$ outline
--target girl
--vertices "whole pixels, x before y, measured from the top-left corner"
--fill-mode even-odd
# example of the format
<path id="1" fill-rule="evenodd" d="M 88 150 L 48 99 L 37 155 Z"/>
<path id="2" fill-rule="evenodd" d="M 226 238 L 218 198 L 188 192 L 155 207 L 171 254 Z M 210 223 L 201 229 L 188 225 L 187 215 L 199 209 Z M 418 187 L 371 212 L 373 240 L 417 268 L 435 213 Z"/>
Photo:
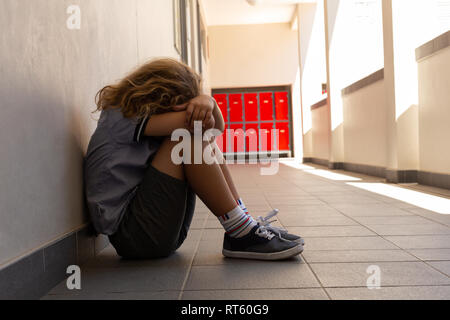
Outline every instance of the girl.
<path id="1" fill-rule="evenodd" d="M 193 130 L 195 121 L 201 121 L 203 131 L 214 128 L 224 132 L 224 121 L 215 100 L 201 93 L 201 78 L 186 65 L 171 59 L 158 59 L 145 64 L 116 84 L 108 86 L 99 91 L 96 97 L 97 111 L 101 111 L 98 125 L 90 141 L 85 161 L 85 176 L 87 203 L 96 232 L 106 234 L 119 255 L 125 258 L 149 258 L 166 257 L 180 247 L 187 235 L 194 212 L 196 195 L 201 199 L 221 223 L 225 230 L 223 254 L 228 257 L 271 260 L 283 259 L 297 255 L 303 251 L 301 238 L 271 226 L 263 220 L 259 224 L 248 213 L 236 190 L 226 165 L 219 160 L 209 165 L 202 160 L 199 165 L 190 160 L 177 165 L 171 158 L 172 149 L 179 143 L 171 140 L 171 135 L 176 129 L 185 128 Z M 202 141 L 201 146 L 220 160 L 221 155 L 211 150 L 216 150 L 214 142 Z"/>

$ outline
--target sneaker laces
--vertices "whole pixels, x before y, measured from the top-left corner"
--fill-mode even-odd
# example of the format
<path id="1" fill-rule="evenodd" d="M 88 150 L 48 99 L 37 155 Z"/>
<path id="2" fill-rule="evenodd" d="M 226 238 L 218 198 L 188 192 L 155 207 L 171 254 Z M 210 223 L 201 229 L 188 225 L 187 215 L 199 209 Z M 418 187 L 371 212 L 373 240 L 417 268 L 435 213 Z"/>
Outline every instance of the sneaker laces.
<path id="1" fill-rule="evenodd" d="M 271 220 L 274 217 L 279 213 L 279 209 L 275 209 L 268 213 L 267 217 L 258 216 L 257 221 L 260 225 L 273 232 L 278 233 L 279 236 L 282 233 L 287 233 L 287 230 L 283 228 L 273 226 L 270 224 L 277 221 L 277 219 Z"/>
<path id="2" fill-rule="evenodd" d="M 274 236 L 275 238 L 275 234 L 270 231 L 270 230 L 263 226 L 261 226 L 256 230 L 255 234 L 259 236 L 259 237 L 266 238 L 271 241 Z"/>

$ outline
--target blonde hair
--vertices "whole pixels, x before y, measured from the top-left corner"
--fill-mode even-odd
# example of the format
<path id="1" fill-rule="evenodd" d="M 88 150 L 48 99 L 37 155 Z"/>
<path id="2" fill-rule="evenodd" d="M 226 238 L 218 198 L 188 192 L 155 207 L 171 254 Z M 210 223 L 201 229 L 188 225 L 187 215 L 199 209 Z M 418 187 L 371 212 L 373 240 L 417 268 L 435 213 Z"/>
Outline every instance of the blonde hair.
<path id="1" fill-rule="evenodd" d="M 97 93 L 95 99 L 97 107 L 96 111 L 106 110 L 112 108 L 119 108 L 125 117 L 129 118 L 134 117 L 141 118 L 147 116 L 148 114 L 168 112 L 174 106 L 185 103 L 197 96 L 201 94 L 201 77 L 193 70 L 185 64 L 170 58 L 164 58 L 151 61 L 143 65 L 120 81 L 116 84 L 106 86 Z"/>

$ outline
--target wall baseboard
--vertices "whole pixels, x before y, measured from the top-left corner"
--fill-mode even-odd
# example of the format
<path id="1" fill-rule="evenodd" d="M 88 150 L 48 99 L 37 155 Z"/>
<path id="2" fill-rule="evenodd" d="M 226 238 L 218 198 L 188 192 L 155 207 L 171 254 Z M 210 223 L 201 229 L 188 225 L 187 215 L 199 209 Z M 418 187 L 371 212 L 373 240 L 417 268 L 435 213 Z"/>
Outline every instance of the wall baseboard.
<path id="1" fill-rule="evenodd" d="M 49 245 L 35 251 L 0 269 L 0 300 L 14 300 L 19 299 L 24 300 L 39 299 L 47 293 L 55 286 L 69 276 L 66 272 L 68 265 L 81 265 L 88 260 L 96 255 L 109 244 L 108 237 L 103 235 L 96 236 L 94 231 L 90 225 L 88 225 L 79 230 L 60 238 Z"/>
<path id="2" fill-rule="evenodd" d="M 365 174 L 368 175 L 383 178 L 387 177 L 386 176 L 386 169 L 383 167 L 374 166 L 370 165 L 366 165 L 349 163 L 344 163 L 343 169 L 347 171 Z"/>
<path id="3" fill-rule="evenodd" d="M 340 170 L 344 169 L 344 166 L 345 164 L 341 162 L 329 162 L 328 167 L 329 169 L 334 170 Z"/>
<path id="4" fill-rule="evenodd" d="M 386 178 L 387 182 L 392 183 L 414 183 L 419 181 L 417 179 L 418 175 L 418 171 L 416 170 L 395 170 L 387 169 L 385 170 L 386 174 Z"/>
<path id="5" fill-rule="evenodd" d="M 329 161 L 325 159 L 323 159 L 308 157 L 310 158 L 303 158 L 303 162 L 305 163 L 309 162 L 310 163 L 318 164 L 319 165 L 328 167 L 329 165 Z"/>
<path id="6" fill-rule="evenodd" d="M 424 171 L 410 170 L 394 170 L 376 166 L 357 164 L 342 162 L 330 162 L 327 160 L 308 157 L 302 159 L 304 163 L 312 163 L 324 166 L 334 170 L 343 170 L 383 178 L 385 178 L 388 183 L 416 183 L 445 189 L 450 189 L 450 174 L 433 173 Z"/>

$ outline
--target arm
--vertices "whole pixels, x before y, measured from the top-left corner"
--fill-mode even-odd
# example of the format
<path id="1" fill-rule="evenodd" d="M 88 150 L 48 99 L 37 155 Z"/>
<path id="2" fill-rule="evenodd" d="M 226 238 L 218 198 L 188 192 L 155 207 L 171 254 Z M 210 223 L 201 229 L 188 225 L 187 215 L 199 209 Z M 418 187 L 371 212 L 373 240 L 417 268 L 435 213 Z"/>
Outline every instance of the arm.
<path id="1" fill-rule="evenodd" d="M 202 121 L 205 129 L 215 128 L 222 132 L 224 131 L 225 123 L 221 112 L 216 102 L 212 97 L 205 95 L 201 95 L 196 97 L 190 101 L 185 105 L 176 106 L 172 109 L 175 111 L 182 111 L 186 110 L 186 116 L 185 127 L 192 129 L 194 125 L 194 121 Z"/>
<path id="2" fill-rule="evenodd" d="M 145 129 L 144 135 L 149 136 L 169 136 L 177 129 L 181 128 L 185 128 L 186 111 L 181 111 L 179 112 L 169 112 L 161 114 L 156 114 L 150 117 Z"/>
<path id="3" fill-rule="evenodd" d="M 152 115 L 148 121 L 145 128 L 144 133 L 145 136 L 169 136 L 177 129 L 182 128 L 186 128 L 186 120 L 188 116 L 188 111 L 177 111 L 175 112 L 167 112 L 165 113 Z M 205 122 L 206 125 L 204 129 L 209 129 L 213 127 L 223 132 L 224 130 L 224 120 L 221 112 L 216 103 L 214 101 L 214 108 L 211 113 L 211 115 Z"/>

